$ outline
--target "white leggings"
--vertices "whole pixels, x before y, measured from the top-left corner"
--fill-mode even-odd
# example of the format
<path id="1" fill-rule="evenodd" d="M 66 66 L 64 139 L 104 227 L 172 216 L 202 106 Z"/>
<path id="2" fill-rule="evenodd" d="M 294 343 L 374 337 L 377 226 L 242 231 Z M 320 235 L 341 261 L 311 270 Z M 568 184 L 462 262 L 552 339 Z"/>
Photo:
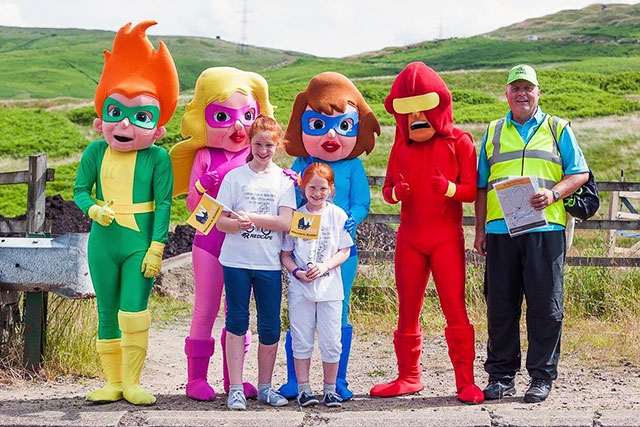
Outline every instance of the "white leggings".
<path id="1" fill-rule="evenodd" d="M 341 353 L 341 330 L 342 300 L 317 302 L 312 301 L 301 295 L 293 295 L 289 293 L 289 312 L 293 354 L 296 359 L 310 359 L 313 353 L 315 329 L 317 321 L 318 340 L 322 361 L 328 363 L 335 363 L 339 361 Z"/>

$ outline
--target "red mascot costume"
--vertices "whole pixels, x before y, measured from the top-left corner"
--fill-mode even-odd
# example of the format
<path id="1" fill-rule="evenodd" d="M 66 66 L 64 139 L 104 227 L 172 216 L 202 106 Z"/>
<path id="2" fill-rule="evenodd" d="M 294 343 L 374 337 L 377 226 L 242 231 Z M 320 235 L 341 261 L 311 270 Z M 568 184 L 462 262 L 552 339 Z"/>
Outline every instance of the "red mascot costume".
<path id="1" fill-rule="evenodd" d="M 467 403 L 481 403 L 484 399 L 483 393 L 474 383 L 475 340 L 473 327 L 468 320 L 465 299 L 465 245 L 462 224 L 462 202 L 474 202 L 476 191 L 476 153 L 471 135 L 453 126 L 452 96 L 443 80 L 434 70 L 419 62 L 409 64 L 396 78 L 384 103 L 386 110 L 395 116 L 396 124 L 396 136 L 391 151 L 383 191 L 384 200 L 392 205 L 402 201 L 395 256 L 395 275 L 399 304 L 398 326 L 393 340 L 398 366 L 398 378 L 390 383 L 375 385 L 369 393 L 373 396 L 390 397 L 422 391 L 420 360 L 422 349 L 422 330 L 418 322 L 430 273 L 433 277 L 446 322 L 445 335 L 455 375 L 458 400 Z"/>

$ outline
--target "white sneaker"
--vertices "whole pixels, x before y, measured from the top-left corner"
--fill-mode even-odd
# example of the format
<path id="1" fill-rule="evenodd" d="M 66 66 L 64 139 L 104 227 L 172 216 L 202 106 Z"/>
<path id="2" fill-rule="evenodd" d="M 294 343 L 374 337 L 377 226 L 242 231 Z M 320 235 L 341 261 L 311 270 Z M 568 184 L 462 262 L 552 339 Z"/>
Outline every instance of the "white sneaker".
<path id="1" fill-rule="evenodd" d="M 266 403 L 272 406 L 277 407 L 284 406 L 288 404 L 288 400 L 277 392 L 274 388 L 270 387 L 259 392 L 258 397 L 258 402 Z"/>
<path id="2" fill-rule="evenodd" d="M 244 394 L 242 390 L 237 390 L 230 392 L 227 402 L 227 408 L 234 410 L 246 410 L 246 399 Z"/>

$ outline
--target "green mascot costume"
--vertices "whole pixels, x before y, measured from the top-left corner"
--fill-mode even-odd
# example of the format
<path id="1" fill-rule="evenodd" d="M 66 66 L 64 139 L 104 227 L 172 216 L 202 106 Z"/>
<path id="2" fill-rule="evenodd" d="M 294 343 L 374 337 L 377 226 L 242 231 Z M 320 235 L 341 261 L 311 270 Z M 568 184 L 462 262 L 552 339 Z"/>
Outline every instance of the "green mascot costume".
<path id="1" fill-rule="evenodd" d="M 156 52 L 146 35 L 146 29 L 157 22 L 145 20 L 134 27 L 129 23 L 119 30 L 114 40 L 112 52 L 105 51 L 105 63 L 94 101 L 98 117 L 94 122 L 95 128 L 105 139 L 92 142 L 85 150 L 79 165 L 74 190 L 74 199 L 79 208 L 93 220 L 88 243 L 88 262 L 96 296 L 98 315 L 98 332 L 97 349 L 106 379 L 106 386 L 88 393 L 86 400 L 94 402 L 111 402 L 125 399 L 132 404 L 147 405 L 155 403 L 156 398 L 140 386 L 140 375 L 147 353 L 150 316 L 147 306 L 154 278 L 160 271 L 164 246 L 168 238 L 173 180 L 171 162 L 167 151 L 153 144 L 167 132 L 164 126 L 176 110 L 179 91 L 178 75 L 171 55 L 162 41 Z"/>

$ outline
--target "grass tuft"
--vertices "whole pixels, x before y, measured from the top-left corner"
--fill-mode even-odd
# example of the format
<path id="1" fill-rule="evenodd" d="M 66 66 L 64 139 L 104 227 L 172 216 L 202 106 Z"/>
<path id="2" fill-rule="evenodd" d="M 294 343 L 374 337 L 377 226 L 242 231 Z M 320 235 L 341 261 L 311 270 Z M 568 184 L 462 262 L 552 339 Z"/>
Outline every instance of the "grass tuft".
<path id="1" fill-rule="evenodd" d="M 35 381 L 46 381 L 62 377 L 75 378 L 91 378 L 103 375 L 96 351 L 97 327 L 96 299 L 72 300 L 50 294 L 48 300 L 48 313 L 46 343 L 42 366 L 37 372 L 28 371 L 22 367 L 24 342 L 22 331 L 17 331 L 13 337 L 0 345 L 0 384 L 9 384 L 18 379 L 27 379 Z M 173 299 L 153 292 L 151 296 L 149 306 L 154 327 L 168 327 L 175 319 L 191 315 L 192 304 Z"/>

